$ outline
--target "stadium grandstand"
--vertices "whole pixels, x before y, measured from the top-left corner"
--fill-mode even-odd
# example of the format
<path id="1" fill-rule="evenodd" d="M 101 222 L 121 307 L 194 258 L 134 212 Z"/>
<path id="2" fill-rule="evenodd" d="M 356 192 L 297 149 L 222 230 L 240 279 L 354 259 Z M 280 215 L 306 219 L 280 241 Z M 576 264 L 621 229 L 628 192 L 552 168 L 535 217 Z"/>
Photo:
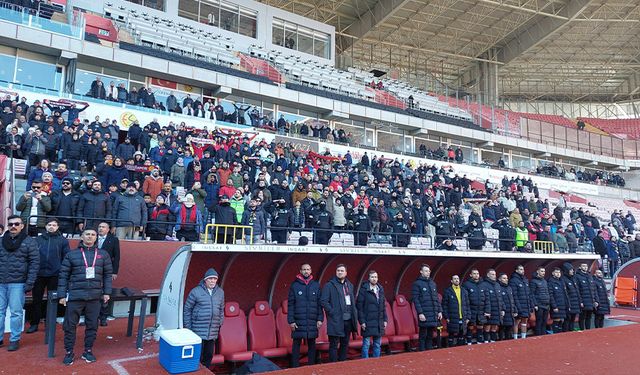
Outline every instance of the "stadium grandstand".
<path id="1" fill-rule="evenodd" d="M 256 366 L 266 369 L 303 366 L 292 371 L 350 373 L 382 373 L 400 365 L 411 373 L 426 365 L 442 373 L 460 373 L 460 367 L 486 370 L 553 372 L 569 363 L 576 373 L 626 373 L 640 364 L 631 352 L 622 362 L 598 352 L 597 341 L 625 354 L 639 324 L 637 279 L 640 271 L 640 81 L 640 5 L 631 0 L 364 0 L 360 1 L 262 0 L 0 0 L 0 164 L 5 172 L 0 179 L 1 226 L 0 257 L 0 324 L 4 324 L 0 355 L 5 370 L 17 373 L 67 373 L 70 365 L 96 373 L 175 373 L 188 371 L 230 373 Z M 513 353 L 591 347 L 563 358 L 555 354 L 545 363 L 494 363 L 489 360 L 508 341 Z M 86 329 L 83 352 L 73 338 L 80 322 Z M 176 360 L 167 345 L 183 346 Z M 595 363 L 577 363 L 583 357 L 592 357 Z M 347 360 L 342 368 L 325 363 Z M 395 354 L 435 349 L 435 353 Z M 377 362 L 355 359 L 382 356 Z"/>

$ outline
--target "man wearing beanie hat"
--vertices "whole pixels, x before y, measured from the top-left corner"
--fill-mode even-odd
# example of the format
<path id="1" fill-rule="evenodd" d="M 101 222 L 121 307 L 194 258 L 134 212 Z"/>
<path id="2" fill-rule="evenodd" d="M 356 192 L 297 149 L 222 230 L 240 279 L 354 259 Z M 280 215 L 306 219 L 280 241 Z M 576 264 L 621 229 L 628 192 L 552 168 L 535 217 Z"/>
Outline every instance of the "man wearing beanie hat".
<path id="1" fill-rule="evenodd" d="M 174 214 L 178 223 L 175 225 L 176 234 L 177 239 L 184 239 L 186 241 L 198 241 L 203 225 L 202 213 L 195 204 L 194 198 L 192 194 L 186 194 L 181 204 L 174 209 Z"/>
<path id="2" fill-rule="evenodd" d="M 214 343 L 218 336 L 219 331 L 224 319 L 224 292 L 217 284 L 219 275 L 215 269 L 211 268 L 206 271 L 203 279 L 200 284 L 191 290 L 185 303 L 184 307 L 183 324 L 184 328 L 191 330 L 203 340 L 200 362 L 209 369 L 214 351 Z"/>

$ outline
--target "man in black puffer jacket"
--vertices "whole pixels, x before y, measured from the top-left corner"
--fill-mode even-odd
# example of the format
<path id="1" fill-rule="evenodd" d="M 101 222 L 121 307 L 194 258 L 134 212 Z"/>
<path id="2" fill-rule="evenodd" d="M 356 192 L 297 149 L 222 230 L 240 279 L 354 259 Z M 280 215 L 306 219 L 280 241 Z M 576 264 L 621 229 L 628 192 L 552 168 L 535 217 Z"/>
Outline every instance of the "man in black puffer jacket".
<path id="1" fill-rule="evenodd" d="M 565 284 L 561 278 L 562 274 L 560 268 L 555 267 L 552 273 L 552 277 L 547 281 L 550 295 L 550 313 L 553 320 L 553 325 L 552 327 L 553 333 L 561 333 L 564 321 L 567 316 L 567 312 L 570 306 L 570 304 Z"/>
<path id="2" fill-rule="evenodd" d="M 530 288 L 528 279 L 525 276 L 525 270 L 523 265 L 518 265 L 511 277 L 509 284 L 513 291 L 515 306 L 515 310 L 518 314 L 514 323 L 514 339 L 518 339 L 518 329 L 520 329 L 520 336 L 523 340 L 526 336 L 528 327 L 528 320 L 533 309 Z"/>
<path id="3" fill-rule="evenodd" d="M 476 333 L 476 342 L 480 343 L 484 342 L 483 328 L 488 316 L 490 316 L 491 308 L 488 298 L 487 291 L 482 287 L 481 283 L 479 270 L 475 269 L 471 269 L 470 278 L 463 284 L 463 288 L 468 292 L 471 313 L 469 321 L 469 326 L 467 330 L 467 344 L 472 344 L 472 338 L 473 330 L 475 327 Z"/>
<path id="4" fill-rule="evenodd" d="M 460 283 L 460 279 L 458 275 L 453 275 L 451 281 L 451 286 L 447 288 L 444 292 L 442 300 L 443 317 L 447 320 L 448 344 L 449 347 L 464 345 L 465 339 L 465 331 L 469 322 L 469 318 L 471 314 L 469 304 L 469 298 L 467 290 L 461 287 Z"/>
<path id="5" fill-rule="evenodd" d="M 582 263 L 575 276 L 576 282 L 578 286 L 580 299 L 580 309 L 579 324 L 580 330 L 590 329 L 592 316 L 598 305 L 596 293 L 596 287 L 592 275 L 588 272 L 589 268 L 588 263 Z"/>
<path id="6" fill-rule="evenodd" d="M 569 305 L 567 310 L 567 314 L 563 324 L 563 332 L 570 332 L 574 330 L 575 319 L 580 312 L 580 295 L 578 283 L 575 277 L 575 271 L 571 263 L 565 262 L 562 267 L 563 271 L 562 280 L 566 287 Z"/>
<path id="7" fill-rule="evenodd" d="M 361 335 L 363 339 L 362 352 L 362 358 L 368 358 L 370 343 L 373 342 L 373 358 L 380 357 L 381 347 L 381 339 L 388 322 L 386 311 L 384 290 L 378 282 L 378 275 L 376 271 L 370 269 L 369 274 L 369 281 L 363 283 L 358 294 L 357 301 L 358 318 L 361 328 Z"/>
<path id="8" fill-rule="evenodd" d="M 311 266 L 305 263 L 301 265 L 300 272 L 291 284 L 288 296 L 287 317 L 287 321 L 293 331 L 291 333 L 293 341 L 291 356 L 292 367 L 299 367 L 300 347 L 304 339 L 308 347 L 308 364 L 311 365 L 315 364 L 316 356 L 316 350 L 315 341 L 319 334 L 318 330 L 322 324 L 323 320 L 323 315 L 320 303 L 321 292 L 319 282 L 313 279 Z"/>
<path id="9" fill-rule="evenodd" d="M 489 269 L 484 280 L 480 283 L 480 287 L 486 290 L 488 298 L 488 304 L 490 307 L 490 316 L 487 317 L 487 323 L 484 327 L 484 341 L 485 343 L 497 341 L 497 336 L 498 328 L 502 321 L 502 318 L 505 313 L 500 286 L 497 281 L 497 275 L 495 269 Z"/>
<path id="10" fill-rule="evenodd" d="M 435 328 L 439 326 L 442 318 L 442 307 L 439 300 L 436 283 L 430 277 L 431 271 L 429 265 L 423 264 L 420 269 L 420 275 L 417 280 L 412 283 L 412 300 L 415 306 L 416 312 L 418 316 L 419 336 L 419 350 L 422 351 L 432 349 L 433 345 L 433 333 Z"/>
<path id="11" fill-rule="evenodd" d="M 611 313 L 609 299 L 607 290 L 605 282 L 603 278 L 603 273 L 600 269 L 595 272 L 594 282 L 596 286 L 596 294 L 598 303 L 597 308 L 595 311 L 594 326 L 596 328 L 603 328 L 605 315 Z"/>
<path id="12" fill-rule="evenodd" d="M 11 328 L 10 343 L 8 347 L 8 351 L 14 351 L 18 349 L 22 329 L 24 302 L 24 293 L 32 290 L 39 270 L 39 255 L 38 246 L 35 240 L 27 235 L 22 218 L 17 215 L 12 215 L 7 218 L 8 231 L 0 238 L 0 295 L 8 304 L 11 314 Z M 4 333 L 4 328 L 6 309 L 6 305 L 0 312 L 0 333 Z M 0 335 L 0 344 L 3 341 Z"/>
<path id="13" fill-rule="evenodd" d="M 47 291 L 56 291 L 58 284 L 58 276 L 62 261 L 70 249 L 68 240 L 62 236 L 59 230 L 59 223 L 57 219 L 53 218 L 48 218 L 45 226 L 46 232 L 36 238 L 38 244 L 40 257 L 40 265 L 38 273 L 32 293 L 33 300 L 31 313 L 30 326 L 26 333 L 30 334 L 37 331 L 42 314 L 42 303 L 45 287 Z"/>
<path id="14" fill-rule="evenodd" d="M 535 312 L 536 321 L 535 332 L 536 336 L 542 335 L 546 334 L 546 327 L 550 305 L 550 297 L 548 284 L 544 277 L 546 272 L 545 267 L 539 266 L 534 277 L 532 279 L 530 284 L 531 290 L 531 294 Z"/>
<path id="15" fill-rule="evenodd" d="M 97 220 L 88 220 L 86 224 L 88 228 L 96 228 L 102 218 L 110 218 L 112 209 L 111 202 L 109 195 L 102 191 L 102 183 L 98 180 L 94 180 L 91 185 L 91 190 L 84 193 L 80 198 L 78 205 L 78 211 L 77 215 L 81 217 L 94 218 L 100 218 Z M 80 230 L 84 229 L 82 224 L 80 224 Z"/>
<path id="16" fill-rule="evenodd" d="M 96 247 L 97 233 L 95 229 L 84 229 L 78 249 L 68 252 L 62 263 L 58 283 L 58 295 L 62 297 L 59 303 L 67 307 L 63 324 L 64 334 L 64 343 L 66 354 L 62 363 L 69 366 L 75 360 L 73 351 L 76 338 L 76 329 L 80 316 L 84 311 L 85 321 L 85 334 L 83 359 L 88 362 L 95 362 L 96 358 L 91 351 L 96 338 L 101 302 L 107 303 L 112 292 L 112 276 L 113 272 L 111 258 L 107 252 Z"/>

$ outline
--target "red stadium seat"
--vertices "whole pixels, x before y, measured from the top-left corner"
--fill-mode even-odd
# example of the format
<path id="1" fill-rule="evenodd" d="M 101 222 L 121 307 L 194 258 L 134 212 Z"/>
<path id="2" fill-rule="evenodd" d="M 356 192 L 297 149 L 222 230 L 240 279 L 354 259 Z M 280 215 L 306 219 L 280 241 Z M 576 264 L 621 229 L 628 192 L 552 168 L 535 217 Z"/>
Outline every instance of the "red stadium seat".
<path id="1" fill-rule="evenodd" d="M 413 335 L 415 334 L 415 328 L 411 314 L 410 306 L 407 299 L 402 295 L 397 295 L 393 303 L 392 311 L 387 310 L 387 314 L 393 316 L 394 330 L 395 336 L 389 337 L 390 343 L 401 342 L 408 342 L 413 339 Z"/>
<path id="2" fill-rule="evenodd" d="M 287 320 L 288 306 L 288 301 L 284 300 L 281 305 L 281 307 L 277 310 L 275 318 L 276 320 L 276 327 L 278 347 L 286 348 L 289 354 L 291 354 L 292 347 L 293 341 L 291 335 L 291 330 Z M 308 349 L 306 345 L 301 345 L 300 352 L 303 353 L 307 353 Z"/>
<path id="3" fill-rule="evenodd" d="M 397 333 L 395 320 L 393 316 L 393 312 L 391 310 L 391 305 L 385 301 L 385 307 L 387 310 L 387 319 L 389 320 L 387 323 L 387 329 L 384 330 L 385 337 L 390 344 L 399 343 L 406 343 L 411 341 L 411 336 L 407 335 L 398 335 Z"/>
<path id="4" fill-rule="evenodd" d="M 277 346 L 276 327 L 274 314 L 269 306 L 267 301 L 257 301 L 254 306 L 250 311 L 248 319 L 249 345 L 250 350 L 254 351 L 265 357 L 282 357 L 287 355 L 287 348 Z"/>
<path id="5" fill-rule="evenodd" d="M 227 302 L 225 305 L 225 315 L 224 322 L 220 328 L 219 337 L 220 354 L 224 357 L 225 361 L 234 362 L 243 362 L 251 359 L 253 351 L 247 351 L 247 326 L 246 315 L 239 307 L 238 302 Z"/>

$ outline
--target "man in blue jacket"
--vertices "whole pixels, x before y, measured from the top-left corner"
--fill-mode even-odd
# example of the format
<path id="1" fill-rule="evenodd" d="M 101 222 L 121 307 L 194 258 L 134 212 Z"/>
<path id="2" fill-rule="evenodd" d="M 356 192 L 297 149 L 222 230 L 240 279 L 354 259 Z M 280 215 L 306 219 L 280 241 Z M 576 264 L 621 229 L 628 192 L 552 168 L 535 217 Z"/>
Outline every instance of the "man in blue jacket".
<path id="1" fill-rule="evenodd" d="M 38 331 L 38 327 L 42 314 L 42 303 L 45 287 L 47 291 L 57 291 L 58 277 L 62 261 L 70 249 L 68 240 L 60 233 L 58 220 L 54 218 L 49 218 L 45 226 L 46 232 L 36 238 L 38 244 L 40 257 L 40 265 L 38 273 L 32 292 L 33 298 L 30 325 L 26 332 L 28 334 Z"/>
<path id="2" fill-rule="evenodd" d="M 293 341 L 291 356 L 291 367 L 299 367 L 300 347 L 303 339 L 307 342 L 308 348 L 308 364 L 311 365 L 315 364 L 316 356 L 316 348 L 315 341 L 319 334 L 318 331 L 321 326 L 324 319 L 320 302 L 321 292 L 319 282 L 313 279 L 311 266 L 306 263 L 301 265 L 300 272 L 292 283 L 289 289 L 287 312 L 287 321 L 291 328 L 291 333 Z"/>

